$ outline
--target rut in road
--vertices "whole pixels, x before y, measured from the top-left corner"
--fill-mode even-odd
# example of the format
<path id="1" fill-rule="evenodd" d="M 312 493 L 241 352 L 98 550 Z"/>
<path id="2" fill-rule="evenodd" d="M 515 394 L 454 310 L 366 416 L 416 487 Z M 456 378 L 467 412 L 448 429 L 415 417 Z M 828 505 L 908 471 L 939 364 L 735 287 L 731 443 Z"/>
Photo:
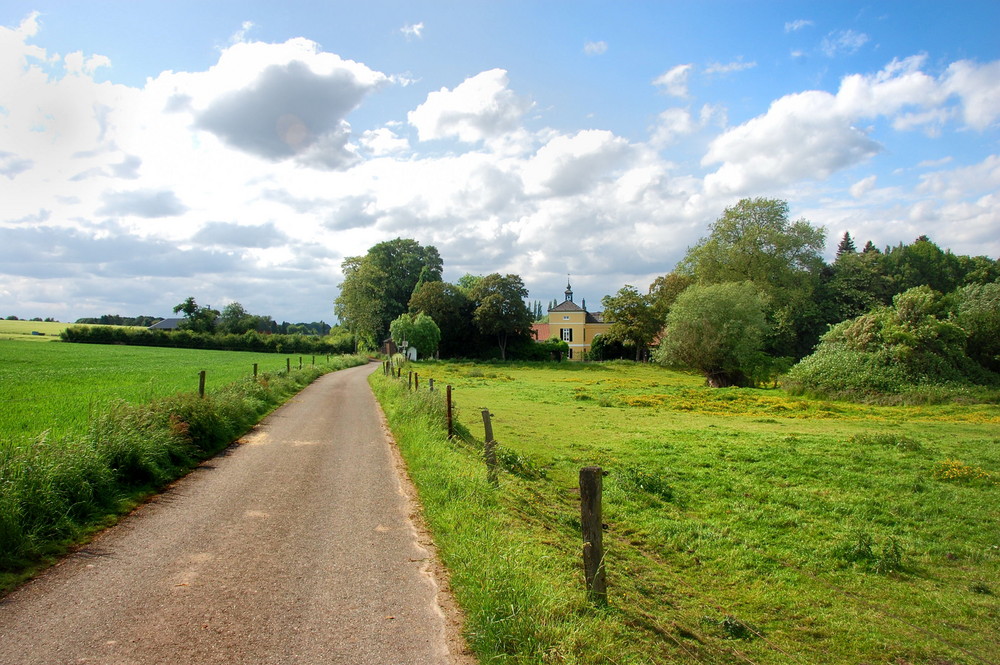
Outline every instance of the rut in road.
<path id="1" fill-rule="evenodd" d="M 455 638 L 455 619 L 442 611 L 429 551 L 420 545 L 379 410 L 366 381 L 377 364 L 327 374 L 267 418 L 235 447 L 210 461 L 57 566 L 0 601 L 0 665 L 75 663 L 119 664 L 322 663 L 437 665 L 473 662 Z"/>

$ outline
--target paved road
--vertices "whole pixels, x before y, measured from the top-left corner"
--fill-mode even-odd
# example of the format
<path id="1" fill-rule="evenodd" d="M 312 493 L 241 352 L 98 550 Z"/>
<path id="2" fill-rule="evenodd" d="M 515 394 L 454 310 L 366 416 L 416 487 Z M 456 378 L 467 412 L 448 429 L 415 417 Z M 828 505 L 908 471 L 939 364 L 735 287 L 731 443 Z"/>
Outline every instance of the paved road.
<path id="1" fill-rule="evenodd" d="M 442 610 L 427 551 L 419 545 L 417 533 L 409 518 L 409 506 L 366 378 L 376 364 L 326 375 L 272 415 L 228 453 L 215 458 L 61 564 L 0 601 L 0 665 L 115 664 L 339 663 L 385 665 L 446 665 L 468 660 L 447 646 L 448 621 Z"/>

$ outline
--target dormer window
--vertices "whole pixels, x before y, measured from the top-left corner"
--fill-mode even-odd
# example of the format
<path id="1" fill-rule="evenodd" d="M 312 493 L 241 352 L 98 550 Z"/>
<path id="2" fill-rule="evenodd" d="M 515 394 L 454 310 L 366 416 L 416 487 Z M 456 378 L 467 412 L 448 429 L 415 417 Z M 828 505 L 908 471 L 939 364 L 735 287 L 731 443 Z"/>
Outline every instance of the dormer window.
<path id="1" fill-rule="evenodd" d="M 563 320 L 568 320 L 571 318 L 567 315 L 564 315 L 563 318 Z"/>

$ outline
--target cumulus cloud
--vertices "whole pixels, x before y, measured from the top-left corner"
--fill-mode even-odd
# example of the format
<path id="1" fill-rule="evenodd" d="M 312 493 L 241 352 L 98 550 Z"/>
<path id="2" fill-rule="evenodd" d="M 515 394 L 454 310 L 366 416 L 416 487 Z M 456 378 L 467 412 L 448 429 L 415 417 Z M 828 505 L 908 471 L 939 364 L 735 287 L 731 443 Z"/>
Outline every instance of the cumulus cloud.
<path id="1" fill-rule="evenodd" d="M 925 56 L 915 56 L 901 60 L 895 59 L 877 73 L 870 75 L 855 74 L 844 77 L 836 94 L 815 90 L 785 96 L 773 102 L 766 113 L 724 133 L 713 140 L 702 161 L 704 165 L 723 163 L 718 170 L 706 177 L 706 189 L 719 192 L 745 193 L 761 186 L 786 184 L 806 177 L 824 179 L 834 172 L 865 161 L 881 151 L 883 147 L 858 126 L 860 120 L 887 117 L 896 129 L 909 129 L 933 123 L 941 124 L 959 113 L 972 128 L 982 128 L 995 121 L 1000 108 L 991 108 L 990 101 L 1000 88 L 1000 82 L 990 80 L 993 68 L 1000 67 L 1000 62 L 979 65 L 962 61 L 951 66 L 942 78 L 936 79 L 922 71 Z M 960 111 L 945 106 L 953 96 L 959 97 Z"/>
<path id="2" fill-rule="evenodd" d="M 602 55 L 608 50 L 608 44 L 604 41 L 587 41 L 584 46 L 584 52 L 588 55 Z"/>
<path id="3" fill-rule="evenodd" d="M 404 137 L 400 137 L 391 129 L 387 127 L 383 127 L 375 130 L 366 130 L 361 137 L 360 142 L 373 156 L 382 156 L 401 152 L 409 149 L 410 145 L 408 140 Z"/>
<path id="4" fill-rule="evenodd" d="M 218 136 L 229 145 L 274 161 L 311 152 L 311 162 L 335 168 L 343 167 L 356 161 L 355 155 L 345 149 L 350 132 L 349 126 L 344 119 L 375 86 L 371 77 L 362 80 L 349 67 L 336 67 L 327 72 L 315 72 L 305 61 L 294 61 L 284 64 L 273 64 L 264 68 L 250 85 L 220 96 L 195 115 L 195 125 Z"/>
<path id="5" fill-rule="evenodd" d="M 687 85 L 688 77 L 692 69 L 692 64 L 682 64 L 674 67 L 662 74 L 653 81 L 653 85 L 660 87 L 668 94 L 672 96 L 684 99 L 689 97 Z"/>
<path id="6" fill-rule="evenodd" d="M 531 161 L 524 167 L 524 181 L 528 192 L 546 192 L 560 196 L 577 194 L 587 190 L 598 180 L 611 174 L 628 156 L 630 148 L 627 141 L 605 130 L 584 130 L 573 136 L 560 136 L 553 139 L 540 149 Z"/>
<path id="7" fill-rule="evenodd" d="M 428 95 L 426 101 L 407 114 L 409 123 L 417 129 L 420 141 L 448 138 L 456 138 L 464 142 L 473 143 L 494 138 L 517 127 L 522 116 L 532 107 L 532 103 L 518 96 L 508 88 L 509 80 L 507 71 L 502 69 L 492 69 L 468 78 L 452 90 L 443 88 Z"/>
<path id="8" fill-rule="evenodd" d="M 7 177 L 8 179 L 12 179 L 32 167 L 34 163 L 32 160 L 7 152 L 0 151 L 0 175 Z"/>

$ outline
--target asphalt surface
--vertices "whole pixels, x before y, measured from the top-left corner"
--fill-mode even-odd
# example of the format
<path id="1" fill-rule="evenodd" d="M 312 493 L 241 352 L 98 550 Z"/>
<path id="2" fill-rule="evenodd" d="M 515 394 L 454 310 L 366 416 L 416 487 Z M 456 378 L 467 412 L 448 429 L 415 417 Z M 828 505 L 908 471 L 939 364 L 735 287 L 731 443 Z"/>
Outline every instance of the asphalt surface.
<path id="1" fill-rule="evenodd" d="M 0 601 L 0 665 L 108 664 L 319 663 L 442 665 L 469 661 L 454 641 L 454 618 L 444 613 L 432 559 L 410 517 L 413 509 L 366 378 L 377 364 L 327 374 L 273 414 L 232 449 L 205 464 L 76 553 Z"/>

